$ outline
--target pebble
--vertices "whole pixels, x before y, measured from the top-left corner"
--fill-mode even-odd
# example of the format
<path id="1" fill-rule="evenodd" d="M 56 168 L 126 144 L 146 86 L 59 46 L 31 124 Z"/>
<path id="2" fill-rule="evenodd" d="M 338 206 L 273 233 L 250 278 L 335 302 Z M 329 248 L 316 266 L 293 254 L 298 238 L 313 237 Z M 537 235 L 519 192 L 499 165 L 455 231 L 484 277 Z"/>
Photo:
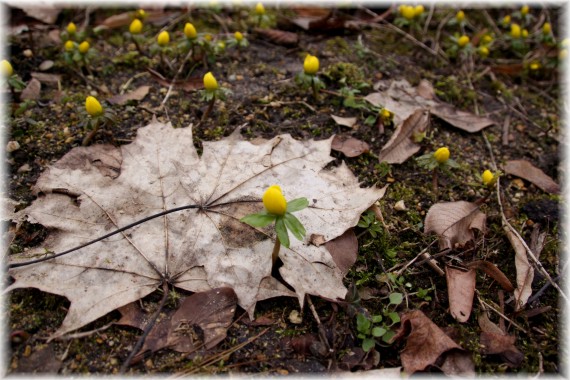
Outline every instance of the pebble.
<path id="1" fill-rule="evenodd" d="M 17 172 L 19 173 L 26 172 L 30 172 L 32 170 L 29 164 L 25 164 L 23 165 L 19 168 L 18 168 Z"/>
<path id="2" fill-rule="evenodd" d="M 20 144 L 16 141 L 12 140 L 7 143 L 6 150 L 9 153 L 11 153 L 20 149 Z"/>
<path id="3" fill-rule="evenodd" d="M 302 322 L 302 317 L 298 311 L 296 310 L 292 310 L 288 318 L 291 323 L 296 324 L 301 324 Z"/>
<path id="4" fill-rule="evenodd" d="M 46 71 L 50 69 L 54 66 L 54 61 L 50 60 L 44 60 L 39 66 L 39 70 L 42 71 Z"/>
<path id="5" fill-rule="evenodd" d="M 394 210 L 398 211 L 402 211 L 407 210 L 407 208 L 403 200 L 399 200 L 394 206 Z"/>
<path id="6" fill-rule="evenodd" d="M 31 49 L 27 49 L 23 51 L 23 55 L 27 58 L 31 58 L 33 55 L 33 53 Z"/>

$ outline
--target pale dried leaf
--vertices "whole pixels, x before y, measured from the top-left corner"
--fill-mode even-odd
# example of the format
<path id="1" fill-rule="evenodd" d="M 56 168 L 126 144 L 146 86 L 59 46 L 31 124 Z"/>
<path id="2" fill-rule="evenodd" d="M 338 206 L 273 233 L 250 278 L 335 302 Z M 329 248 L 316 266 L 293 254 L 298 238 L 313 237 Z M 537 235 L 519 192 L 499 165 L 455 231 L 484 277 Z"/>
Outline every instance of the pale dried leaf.
<path id="1" fill-rule="evenodd" d="M 517 236 L 512 232 L 508 226 L 504 226 L 504 230 L 515 252 L 515 257 L 516 279 L 517 287 L 514 291 L 515 301 L 516 299 L 515 310 L 519 310 L 526 304 L 532 293 L 532 283 L 534 276 L 534 270 L 528 259 L 526 250 L 524 246 Z"/>
<path id="2" fill-rule="evenodd" d="M 480 211 L 477 204 L 464 201 L 459 201 L 455 202 L 444 202 L 433 205 L 428 211 L 425 220 L 424 232 L 429 233 L 433 232 L 437 234 L 439 238 L 439 248 L 442 250 L 448 248 L 453 248 L 457 245 L 461 246 L 474 239 L 474 229 L 484 231 L 486 223 L 486 215 Z"/>
<path id="3" fill-rule="evenodd" d="M 67 297 L 71 303 L 67 316 L 52 339 L 83 326 L 113 310 L 150 294 L 167 278 L 173 286 L 193 292 L 228 286 L 235 291 L 239 303 L 252 317 L 257 301 L 278 296 L 297 296 L 302 304 L 306 293 L 332 299 L 343 298 L 347 292 L 342 282 L 344 276 L 325 246 L 316 247 L 292 238 L 290 249 L 281 248 L 279 256 L 283 263 L 279 274 L 294 289 L 294 293 L 271 275 L 272 263 L 271 257 L 275 236 L 271 226 L 255 229 L 239 221 L 243 216 L 263 210 L 261 196 L 269 185 L 279 184 L 288 200 L 306 196 L 310 207 L 295 213 L 307 230 L 307 236 L 322 235 L 325 242 L 335 238 L 358 223 L 361 213 L 383 196 L 385 189 L 361 189 L 356 178 L 344 163 L 331 169 L 323 169 L 333 159 L 330 155 L 332 139 L 317 141 L 297 141 L 288 135 L 281 135 L 257 145 L 242 140 L 239 130 L 224 140 L 204 143 L 202 157 L 195 151 L 191 128 L 176 128 L 156 122 L 140 129 L 134 142 L 119 148 L 94 146 L 74 149 L 42 174 L 35 187 L 35 192 L 44 194 L 29 207 L 19 212 L 17 220 L 43 224 L 52 232 L 41 246 L 10 258 L 12 263 L 29 260 L 46 251 L 61 252 L 157 212 L 191 204 L 200 207 L 172 213 L 148 221 L 124 232 L 70 254 L 37 264 L 9 269 L 9 274 L 16 280 L 7 290 L 32 287 Z"/>
<path id="4" fill-rule="evenodd" d="M 46 60 L 42 62 L 38 67 L 40 71 L 46 71 L 50 69 L 54 66 L 54 61 L 50 60 Z"/>
<path id="5" fill-rule="evenodd" d="M 60 82 L 61 82 L 61 75 L 57 74 L 50 74 L 44 73 L 32 72 L 31 74 L 32 78 L 34 78 L 45 84 L 49 84 L 56 85 Z"/>
<path id="6" fill-rule="evenodd" d="M 469 268 L 473 268 L 481 270 L 496 281 L 497 281 L 505 291 L 510 292 L 514 291 L 514 288 L 512 284 L 502 271 L 493 264 L 487 261 L 483 260 L 477 260 L 472 262 L 464 264 Z"/>
<path id="7" fill-rule="evenodd" d="M 402 123 L 397 126 L 391 138 L 382 149 L 379 154 L 379 161 L 385 161 L 391 164 L 402 163 L 414 154 L 420 149 L 420 145 L 414 142 L 413 138 L 415 134 L 421 133 L 425 131 L 429 123 L 429 115 L 427 111 L 418 110 L 412 114 Z"/>
<path id="8" fill-rule="evenodd" d="M 357 117 L 342 117 L 334 115 L 331 114 L 331 116 L 335 122 L 339 125 L 344 126 L 351 128 L 355 125 L 357 121 Z"/>
<path id="9" fill-rule="evenodd" d="M 463 378 L 475 378 L 475 364 L 473 360 L 473 354 L 470 352 L 454 349 L 456 350 L 451 350 L 446 354 L 444 362 L 441 366 L 441 369 L 444 374 L 448 376 L 460 376 Z"/>
<path id="10" fill-rule="evenodd" d="M 475 291 L 476 281 L 476 272 L 472 269 L 466 271 L 447 266 L 446 267 L 446 275 L 450 312 L 453 317 L 459 322 L 464 322 L 468 321 L 472 308 Z"/>
<path id="11" fill-rule="evenodd" d="M 328 250 L 337 266 L 342 273 L 346 275 L 348 271 L 356 261 L 358 250 L 358 241 L 353 229 L 350 229 L 340 236 L 325 243 L 326 250 Z"/>
<path id="12" fill-rule="evenodd" d="M 294 46 L 298 44 L 299 38 L 297 34 L 293 32 L 284 31 L 282 30 L 262 28 L 254 28 L 254 33 L 261 36 L 266 39 L 271 41 L 277 44 L 285 46 Z"/>
<path id="13" fill-rule="evenodd" d="M 41 84 L 39 80 L 34 78 L 32 78 L 28 83 L 26 87 L 22 92 L 20 96 L 21 99 L 26 100 L 37 100 L 40 98 L 41 90 Z"/>
<path id="14" fill-rule="evenodd" d="M 24 13 L 30 17 L 34 18 L 47 24 L 51 24 L 55 23 L 61 11 L 60 7 L 43 2 L 38 5 L 33 3 L 23 4 L 22 2 L 11 0 L 6 3 L 15 8 L 21 9 Z"/>
<path id="15" fill-rule="evenodd" d="M 493 120 L 467 112 L 459 110 L 452 106 L 445 104 L 441 104 L 437 107 L 430 108 L 432 114 L 442 119 L 453 126 L 470 133 L 474 133 L 494 124 Z"/>
<path id="16" fill-rule="evenodd" d="M 339 135 L 335 135 L 332 142 L 331 149 L 341 152 L 347 157 L 356 157 L 364 153 L 369 152 L 370 148 L 367 143 L 352 137 L 343 136 Z"/>
<path id="17" fill-rule="evenodd" d="M 129 101 L 134 100 L 139 101 L 145 98 L 149 91 L 151 87 L 149 86 L 141 86 L 136 89 L 128 93 L 120 95 L 116 95 L 108 99 L 108 102 L 112 104 L 123 105 Z"/>
<path id="18" fill-rule="evenodd" d="M 550 177 L 541 170 L 525 160 L 512 160 L 507 162 L 504 168 L 505 172 L 508 174 L 514 175 L 529 181 L 544 191 L 553 194 L 560 194 L 560 186 Z"/>

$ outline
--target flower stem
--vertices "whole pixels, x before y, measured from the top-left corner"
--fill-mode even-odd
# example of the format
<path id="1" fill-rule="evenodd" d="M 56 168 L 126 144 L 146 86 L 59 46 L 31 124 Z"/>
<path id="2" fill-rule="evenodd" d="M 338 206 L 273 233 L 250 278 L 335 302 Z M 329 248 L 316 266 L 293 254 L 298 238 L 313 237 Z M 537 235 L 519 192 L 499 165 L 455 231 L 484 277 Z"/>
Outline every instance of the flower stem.
<path id="1" fill-rule="evenodd" d="M 313 93 L 313 98 L 314 96 L 315 101 L 318 101 L 318 90 L 313 77 L 312 79 L 311 77 L 311 85 Z"/>
<path id="2" fill-rule="evenodd" d="M 212 110 L 215 102 L 216 98 L 217 97 L 213 96 L 209 103 L 208 107 L 202 117 L 201 122 L 203 122 L 208 117 Z"/>
<path id="3" fill-rule="evenodd" d="M 99 128 L 99 124 L 97 119 L 95 119 L 92 129 L 88 135 L 83 139 L 82 146 L 87 146 L 90 142 L 97 132 Z"/>
<path id="4" fill-rule="evenodd" d="M 437 201 L 438 195 L 438 173 L 437 168 L 433 170 L 432 177 L 432 188 L 434 195 L 434 196 Z"/>
<path id="5" fill-rule="evenodd" d="M 280 249 L 281 243 L 278 237 L 276 237 L 276 238 L 272 254 L 272 264 L 275 265 L 275 263 L 278 257 Z"/>

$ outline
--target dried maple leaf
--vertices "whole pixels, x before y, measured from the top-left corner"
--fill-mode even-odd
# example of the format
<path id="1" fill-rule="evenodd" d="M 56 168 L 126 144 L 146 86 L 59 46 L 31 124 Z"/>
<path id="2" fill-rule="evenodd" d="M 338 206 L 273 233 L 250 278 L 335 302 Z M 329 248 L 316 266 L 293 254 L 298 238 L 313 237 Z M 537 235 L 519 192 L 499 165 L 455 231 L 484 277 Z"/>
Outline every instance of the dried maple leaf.
<path id="1" fill-rule="evenodd" d="M 178 208 L 176 212 L 166 213 L 80 250 L 32 265 L 10 268 L 9 273 L 16 281 L 6 289 L 32 287 L 67 297 L 71 303 L 66 319 L 51 339 L 81 327 L 115 309 L 142 298 L 167 282 L 176 287 L 194 292 L 229 286 L 235 291 L 239 304 L 252 316 L 257 301 L 273 297 L 297 295 L 302 304 L 306 293 L 333 299 L 343 298 L 347 292 L 342 282 L 343 274 L 325 247 L 307 244 L 310 235 L 322 235 L 325 241 L 331 240 L 357 224 L 360 214 L 384 194 L 385 189 L 363 189 L 344 163 L 332 169 L 323 169 L 332 159 L 330 152 L 332 139 L 300 142 L 285 134 L 255 145 L 242 140 L 238 131 L 223 141 L 203 143 L 203 153 L 200 157 L 194 148 L 191 128 L 174 128 L 156 121 L 140 129 L 134 142 L 119 148 L 101 145 L 74 149 L 42 174 L 35 187 L 35 192 L 41 195 L 31 206 L 19 212 L 13 220 L 42 224 L 52 231 L 42 246 L 10 258 L 10 264 L 45 256 L 46 252 L 61 252 L 125 226 L 150 215 Z M 288 199 L 307 197 L 310 206 L 296 214 L 308 232 L 305 243 L 293 238 L 289 250 L 282 247 L 279 256 L 283 263 L 279 273 L 294 292 L 271 275 L 275 234 L 272 228 L 255 229 L 241 222 L 242 216 L 263 210 L 261 196 L 266 187 L 278 183 Z"/>

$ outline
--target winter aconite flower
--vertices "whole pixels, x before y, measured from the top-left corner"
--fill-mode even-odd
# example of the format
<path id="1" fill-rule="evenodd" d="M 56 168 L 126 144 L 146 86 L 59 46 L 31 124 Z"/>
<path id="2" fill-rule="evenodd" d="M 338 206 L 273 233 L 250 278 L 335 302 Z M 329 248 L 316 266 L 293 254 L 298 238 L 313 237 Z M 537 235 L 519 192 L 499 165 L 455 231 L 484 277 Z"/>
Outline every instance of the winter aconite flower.
<path id="1" fill-rule="evenodd" d="M 88 114 L 93 117 L 101 116 L 103 113 L 103 109 L 100 103 L 96 98 L 92 96 L 87 96 L 85 104 L 85 108 Z"/>
<path id="2" fill-rule="evenodd" d="M 461 10 L 457 12 L 455 17 L 457 21 L 458 22 L 460 23 L 464 21 L 465 17 L 465 15 L 464 11 Z"/>
<path id="3" fill-rule="evenodd" d="M 85 41 L 84 41 L 79 45 L 78 49 L 81 54 L 86 54 L 89 50 L 90 46 L 89 42 Z"/>
<path id="4" fill-rule="evenodd" d="M 465 35 L 462 35 L 457 41 L 459 47 L 462 48 L 466 46 L 470 41 L 469 37 Z"/>
<path id="5" fill-rule="evenodd" d="M 436 161 L 441 164 L 445 163 L 449 159 L 450 155 L 450 151 L 447 147 L 443 147 L 436 150 L 433 155 Z"/>
<path id="6" fill-rule="evenodd" d="M 261 16 L 265 14 L 265 9 L 262 3 L 257 3 L 255 7 L 255 13 L 256 15 Z"/>
<path id="7" fill-rule="evenodd" d="M 528 34 L 528 30 L 527 29 L 523 29 L 521 32 L 521 37 L 523 38 L 527 38 L 529 33 Z"/>
<path id="8" fill-rule="evenodd" d="M 134 35 L 136 35 L 141 33 L 143 28 L 143 24 L 141 20 L 137 18 L 135 18 L 131 23 L 129 27 L 129 32 Z"/>
<path id="9" fill-rule="evenodd" d="M 512 38 L 520 38 L 522 33 L 521 28 L 518 24 L 514 23 L 510 25 L 512 26 L 511 27 L 510 34 Z"/>
<path id="10" fill-rule="evenodd" d="M 73 50 L 74 50 L 75 46 L 74 42 L 70 40 L 68 40 L 64 45 L 64 47 L 65 51 L 69 52 Z"/>
<path id="11" fill-rule="evenodd" d="M 425 10 L 424 6 L 422 5 L 418 5 L 413 8 L 414 10 L 414 17 L 418 17 L 422 15 Z"/>
<path id="12" fill-rule="evenodd" d="M 263 203 L 265 208 L 270 214 L 279 215 L 284 215 L 287 207 L 287 203 L 282 193 L 281 188 L 277 185 L 273 185 L 268 188 L 265 192 L 262 198 Z"/>
<path id="13" fill-rule="evenodd" d="M 494 185 L 496 181 L 497 177 L 489 170 L 486 170 L 482 173 L 481 178 L 482 182 L 485 186 L 489 186 L 489 187 Z"/>
<path id="14" fill-rule="evenodd" d="M 191 23 L 186 23 L 184 29 L 184 33 L 187 38 L 192 40 L 197 38 L 197 32 L 193 24 Z"/>
<path id="15" fill-rule="evenodd" d="M 211 72 L 209 72 L 204 75 L 203 79 L 204 87 L 209 91 L 214 91 L 218 89 L 218 85 L 217 81 Z"/>
<path id="16" fill-rule="evenodd" d="M 525 5 L 521 7 L 520 12 L 523 17 L 527 15 L 529 12 L 529 6 L 527 5 Z"/>
<path id="17" fill-rule="evenodd" d="M 241 42 L 243 39 L 243 34 L 241 32 L 237 31 L 234 34 L 234 39 L 235 37 L 236 41 Z"/>
<path id="18" fill-rule="evenodd" d="M 559 60 L 564 60 L 566 59 L 568 54 L 567 49 L 561 49 L 559 52 L 558 56 Z"/>
<path id="19" fill-rule="evenodd" d="M 67 26 L 66 30 L 70 35 L 76 33 L 77 29 L 75 24 L 72 22 L 70 22 Z"/>
<path id="20" fill-rule="evenodd" d="M 206 111 L 202 115 L 202 121 L 206 120 L 213 108 L 214 104 L 217 99 L 225 100 L 226 94 L 230 92 L 229 90 L 223 87 L 219 86 L 217 80 L 211 72 L 207 72 L 203 78 L 204 90 L 201 91 L 201 99 L 209 102 Z"/>
<path id="21" fill-rule="evenodd" d="M 550 34 L 552 30 L 551 28 L 551 24 L 547 22 L 543 24 L 542 30 L 543 34 L 548 35 Z"/>
<path id="22" fill-rule="evenodd" d="M 162 31 L 157 37 L 157 42 L 159 46 L 163 47 L 168 45 L 170 41 L 170 36 L 168 32 L 166 31 Z"/>
<path id="23" fill-rule="evenodd" d="M 5 60 L 2 60 L 0 63 L 0 69 L 2 76 L 2 77 L 6 78 L 12 76 L 14 72 L 13 69 L 13 68 L 9 61 Z"/>
<path id="24" fill-rule="evenodd" d="M 407 5 L 401 5 L 399 8 L 399 12 L 404 18 L 408 20 L 412 20 L 415 16 L 415 12 L 414 7 Z"/>
<path id="25" fill-rule="evenodd" d="M 303 66 L 305 74 L 312 75 L 316 74 L 318 72 L 319 68 L 319 61 L 317 57 L 309 54 L 305 57 L 304 64 Z"/>
<path id="26" fill-rule="evenodd" d="M 487 58 L 489 56 L 490 52 L 489 48 L 486 46 L 480 46 L 477 50 L 479 55 L 483 58 Z"/>

